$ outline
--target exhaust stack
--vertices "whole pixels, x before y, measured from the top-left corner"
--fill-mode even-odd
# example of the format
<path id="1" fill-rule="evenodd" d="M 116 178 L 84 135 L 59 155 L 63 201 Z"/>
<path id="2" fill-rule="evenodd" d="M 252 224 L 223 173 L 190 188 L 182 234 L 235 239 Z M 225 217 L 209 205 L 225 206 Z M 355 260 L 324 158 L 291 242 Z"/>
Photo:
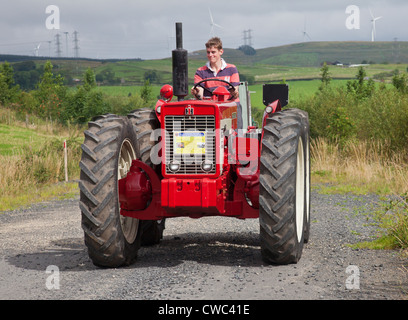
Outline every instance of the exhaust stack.
<path id="1" fill-rule="evenodd" d="M 174 95 L 178 97 L 178 101 L 182 101 L 188 94 L 188 54 L 187 50 L 183 50 L 182 23 L 178 22 L 176 25 L 176 49 L 172 51 L 173 77 L 173 81 Z"/>

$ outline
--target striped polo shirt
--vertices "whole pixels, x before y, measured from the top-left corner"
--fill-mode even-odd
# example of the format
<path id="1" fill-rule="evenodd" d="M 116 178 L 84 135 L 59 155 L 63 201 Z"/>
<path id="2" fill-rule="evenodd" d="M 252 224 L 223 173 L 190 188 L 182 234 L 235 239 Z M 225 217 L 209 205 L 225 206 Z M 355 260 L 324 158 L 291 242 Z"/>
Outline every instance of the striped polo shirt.
<path id="1" fill-rule="evenodd" d="M 239 73 L 235 65 L 226 63 L 224 59 L 221 59 L 222 65 L 220 70 L 217 74 L 211 67 L 209 62 L 206 63 L 206 65 L 198 69 L 195 75 L 194 80 L 195 84 L 205 79 L 212 78 L 216 78 L 222 80 L 228 81 L 229 82 L 236 87 L 240 85 Z M 211 91 L 218 87 L 223 86 L 227 87 L 226 83 L 215 81 L 209 81 L 202 84 L 211 90 Z M 210 97 L 210 93 L 204 90 L 204 97 Z"/>

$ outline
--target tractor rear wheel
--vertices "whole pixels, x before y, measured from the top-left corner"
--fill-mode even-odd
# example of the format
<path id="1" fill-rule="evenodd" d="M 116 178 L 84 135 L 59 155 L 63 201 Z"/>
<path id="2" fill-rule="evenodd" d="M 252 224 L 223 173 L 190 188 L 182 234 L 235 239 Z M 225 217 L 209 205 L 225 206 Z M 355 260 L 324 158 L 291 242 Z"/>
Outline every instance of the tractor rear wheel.
<path id="1" fill-rule="evenodd" d="M 88 125 L 89 129 L 84 132 L 85 138 L 82 148 L 82 157 L 80 163 L 81 172 L 79 185 L 80 191 L 80 201 L 79 205 L 82 213 L 82 226 L 85 237 L 85 243 L 88 248 L 88 254 L 95 265 L 103 267 L 117 267 L 131 264 L 136 258 L 141 239 L 141 225 L 140 220 L 121 216 L 120 213 L 118 191 L 118 180 L 126 177 L 131 165 L 132 160 L 137 158 L 138 154 L 137 141 L 128 118 L 111 115 L 105 115 L 94 118 Z"/>
<path id="2" fill-rule="evenodd" d="M 152 162 L 150 154 L 152 149 L 157 142 L 154 137 L 152 140 L 152 134 L 154 130 L 160 128 L 160 124 L 157 118 L 155 111 L 151 109 L 144 108 L 131 112 L 128 116 L 133 126 L 133 130 L 136 132 L 140 153 L 140 160 L 148 165 L 157 171 L 159 171 L 160 167 L 156 170 L 156 166 Z M 143 221 L 142 245 L 144 246 L 158 244 L 163 237 L 163 233 L 165 228 L 165 219 L 158 221 L 153 220 L 151 221 Z"/>
<path id="3" fill-rule="evenodd" d="M 264 129 L 262 144 L 260 175 L 260 210 L 259 214 L 260 226 L 261 251 L 264 262 L 276 264 L 284 264 L 297 263 L 301 256 L 305 239 L 305 223 L 307 223 L 306 196 L 307 198 L 306 167 L 308 162 L 306 152 L 307 134 L 300 114 L 292 109 L 278 112 L 267 119 Z"/>
<path id="4" fill-rule="evenodd" d="M 304 140 L 303 142 L 305 151 L 305 211 L 306 219 L 304 227 L 305 231 L 304 232 L 304 242 L 308 243 L 310 235 L 310 217 L 311 219 L 310 212 L 311 208 L 310 203 L 310 184 L 311 180 L 310 173 L 311 166 L 310 161 L 310 132 L 309 117 L 307 112 L 303 110 L 297 109 L 286 109 L 286 112 L 291 112 L 295 114 L 300 116 L 302 120 L 302 126 L 305 133 L 304 136 Z"/>

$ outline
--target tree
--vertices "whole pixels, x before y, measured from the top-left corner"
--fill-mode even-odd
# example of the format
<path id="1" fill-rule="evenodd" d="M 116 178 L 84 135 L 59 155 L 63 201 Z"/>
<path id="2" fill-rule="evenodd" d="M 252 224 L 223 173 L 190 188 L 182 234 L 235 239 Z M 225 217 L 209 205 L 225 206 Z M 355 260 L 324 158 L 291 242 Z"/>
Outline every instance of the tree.
<path id="1" fill-rule="evenodd" d="M 0 72 L 3 74 L 5 83 L 7 84 L 8 89 L 11 89 L 13 86 L 15 82 L 14 79 L 14 71 L 12 66 L 7 62 L 5 62 L 1 67 L 1 68 Z"/>
<path id="2" fill-rule="evenodd" d="M 238 50 L 242 51 L 245 55 L 251 56 L 256 55 L 256 50 L 252 47 L 248 45 L 243 45 L 239 47 Z"/>
<path id="3" fill-rule="evenodd" d="M 39 91 L 42 91 L 46 93 L 47 91 L 52 90 L 59 90 L 63 88 L 64 87 L 63 80 L 62 76 L 58 74 L 58 75 L 54 76 L 53 71 L 53 66 L 51 62 L 47 61 L 44 66 L 44 72 L 40 79 L 40 82 L 38 86 Z"/>
<path id="4" fill-rule="evenodd" d="M 50 61 L 47 61 L 44 66 L 44 72 L 40 79 L 38 86 L 38 88 L 35 93 L 35 97 L 37 98 L 39 105 L 37 112 L 38 116 L 56 118 L 60 115 L 60 110 L 63 106 L 62 105 L 66 95 L 66 88 L 64 85 L 64 80 L 62 76 L 58 74 L 59 75 L 54 76 L 53 71 L 53 66 Z"/>
<path id="5" fill-rule="evenodd" d="M 0 103 L 4 105 L 5 104 L 8 102 L 8 95 L 6 94 L 8 90 L 7 84 L 5 78 L 5 77 L 1 72 L 0 74 Z"/>
<path id="6" fill-rule="evenodd" d="M 371 96 L 375 88 L 374 80 L 370 78 L 367 82 L 366 79 L 366 75 L 367 75 L 365 70 L 364 67 L 359 67 L 358 72 L 356 76 L 356 80 L 347 82 L 347 92 L 354 95 L 357 99 L 363 99 Z"/>
<path id="7" fill-rule="evenodd" d="M 149 70 L 144 73 L 144 80 L 148 80 L 150 84 L 153 83 L 159 83 L 160 81 L 160 75 L 154 70 Z"/>
<path id="8" fill-rule="evenodd" d="M 116 77 L 115 78 L 115 73 L 111 68 L 107 68 L 99 73 L 95 76 L 96 81 L 100 82 L 104 82 L 105 81 L 109 84 L 116 84 L 120 83 L 120 78 Z"/>
<path id="9" fill-rule="evenodd" d="M 146 80 L 144 85 L 141 90 L 141 97 L 145 103 L 148 103 L 151 99 L 152 88 L 149 80 Z"/>
<path id="10" fill-rule="evenodd" d="M 83 79 L 84 85 L 83 85 L 85 90 L 89 92 L 92 88 L 96 87 L 96 80 L 95 75 L 92 69 L 90 68 L 88 68 L 84 74 Z"/>
<path id="11" fill-rule="evenodd" d="M 399 91 L 403 93 L 408 93 L 408 78 L 407 74 L 403 74 L 399 75 L 397 74 L 393 76 L 392 82 L 394 87 Z"/>
<path id="12" fill-rule="evenodd" d="M 326 63 L 325 61 L 321 70 L 321 83 L 322 81 L 320 88 L 319 86 L 319 90 L 323 90 L 323 89 L 328 87 L 331 81 L 332 80 L 330 75 L 329 68 Z"/>
<path id="13" fill-rule="evenodd" d="M 99 91 L 94 89 L 96 86 L 96 82 L 95 75 L 92 69 L 88 68 L 83 75 L 83 85 L 77 87 L 77 90 L 69 95 L 67 105 L 65 109 L 64 118 L 65 121 L 69 120 L 75 123 L 85 123 L 95 116 L 109 112 L 109 104 L 105 100 L 103 94 Z"/>
<path id="14" fill-rule="evenodd" d="M 13 67 L 7 62 L 0 66 L 0 103 L 5 104 L 15 102 L 18 96 L 20 91 L 19 86 L 15 86 L 14 73 Z"/>

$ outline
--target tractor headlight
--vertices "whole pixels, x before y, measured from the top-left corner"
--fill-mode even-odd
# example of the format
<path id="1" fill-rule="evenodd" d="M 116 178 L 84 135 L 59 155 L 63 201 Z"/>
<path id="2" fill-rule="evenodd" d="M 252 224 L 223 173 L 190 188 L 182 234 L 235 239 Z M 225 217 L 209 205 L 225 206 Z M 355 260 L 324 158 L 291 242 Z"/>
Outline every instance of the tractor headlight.
<path id="1" fill-rule="evenodd" d="M 169 163 L 169 170 L 174 173 L 177 173 L 175 172 L 179 171 L 180 167 L 180 162 L 176 160 L 174 160 Z"/>
<path id="2" fill-rule="evenodd" d="M 213 166 L 213 162 L 209 160 L 204 160 L 201 165 L 202 170 L 206 172 L 208 172 L 212 170 Z"/>

